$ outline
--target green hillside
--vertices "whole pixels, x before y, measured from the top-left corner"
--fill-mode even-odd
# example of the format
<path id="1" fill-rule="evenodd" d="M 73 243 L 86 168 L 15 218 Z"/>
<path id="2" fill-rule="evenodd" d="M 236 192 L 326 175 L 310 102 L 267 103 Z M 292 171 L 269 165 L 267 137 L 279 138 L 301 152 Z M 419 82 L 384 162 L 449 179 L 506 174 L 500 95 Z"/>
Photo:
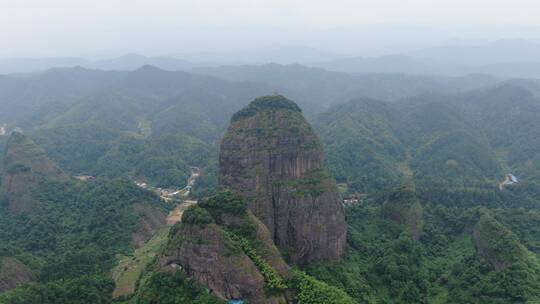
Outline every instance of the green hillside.
<path id="1" fill-rule="evenodd" d="M 145 210 L 164 214 L 168 207 L 152 194 L 135 186 L 131 181 L 116 179 L 101 179 L 85 182 L 76 182 L 70 179 L 49 160 L 43 150 L 22 134 L 14 132 L 8 142 L 4 159 L 7 168 L 2 172 L 3 180 L 0 204 L 0 258 L 6 266 L 0 270 L 1 292 L 8 291 L 0 295 L 0 303 L 109 303 L 114 285 L 108 273 L 115 264 L 117 254 L 127 254 L 133 250 L 132 238 L 135 233 L 143 233 L 141 223 L 149 215 Z M 23 209 L 19 204 L 32 202 Z M 142 209 L 135 206 L 147 206 Z"/>
<path id="2" fill-rule="evenodd" d="M 534 158 L 540 148 L 537 138 L 540 101 L 522 89 L 507 86 L 457 95 L 427 95 L 391 103 L 362 99 L 332 108 L 315 119 L 317 129 L 327 147 L 328 163 L 338 179 L 348 184 L 350 192 L 372 193 L 405 183 L 414 183 L 422 197 L 432 202 L 459 205 L 535 205 L 539 198 L 536 177 L 539 164 Z M 507 172 L 523 178 L 521 182 L 504 192 L 498 191 L 497 187 Z"/>

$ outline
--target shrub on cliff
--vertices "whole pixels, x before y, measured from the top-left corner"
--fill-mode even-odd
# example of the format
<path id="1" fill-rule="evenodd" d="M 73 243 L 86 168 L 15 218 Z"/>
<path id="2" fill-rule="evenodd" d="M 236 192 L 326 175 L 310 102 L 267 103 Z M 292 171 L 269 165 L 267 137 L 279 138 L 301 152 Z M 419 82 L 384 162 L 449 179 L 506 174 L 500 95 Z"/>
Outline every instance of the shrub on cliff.
<path id="1" fill-rule="evenodd" d="M 194 225 L 205 225 L 213 222 L 213 219 L 210 213 L 206 210 L 198 206 L 192 206 L 185 210 L 182 216 L 182 223 Z"/>
<path id="2" fill-rule="evenodd" d="M 295 270 L 293 275 L 289 283 L 296 291 L 296 299 L 298 304 L 356 304 L 357 302 L 350 297 L 346 292 L 336 287 L 329 285 L 314 278 L 301 271 Z"/>
<path id="3" fill-rule="evenodd" d="M 249 240 L 228 231 L 227 235 L 234 243 L 237 246 L 250 258 L 259 270 L 263 276 L 265 280 L 266 288 L 271 291 L 279 291 L 283 290 L 287 288 L 287 286 L 283 280 L 274 268 L 267 263 L 257 252 L 253 247 Z"/>
<path id="4" fill-rule="evenodd" d="M 241 217 L 242 216 L 246 215 L 247 209 L 247 204 L 245 200 L 229 191 L 224 191 L 215 195 L 200 202 L 198 205 L 206 210 L 215 218 L 222 214 L 229 214 Z"/>

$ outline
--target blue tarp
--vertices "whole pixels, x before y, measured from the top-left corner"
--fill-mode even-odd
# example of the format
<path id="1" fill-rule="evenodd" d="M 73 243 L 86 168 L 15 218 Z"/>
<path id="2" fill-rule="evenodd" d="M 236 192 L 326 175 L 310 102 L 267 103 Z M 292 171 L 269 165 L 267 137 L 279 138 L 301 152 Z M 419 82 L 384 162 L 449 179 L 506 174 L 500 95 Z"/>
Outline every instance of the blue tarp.
<path id="1" fill-rule="evenodd" d="M 228 304 L 243 304 L 245 303 L 244 300 L 229 300 Z"/>

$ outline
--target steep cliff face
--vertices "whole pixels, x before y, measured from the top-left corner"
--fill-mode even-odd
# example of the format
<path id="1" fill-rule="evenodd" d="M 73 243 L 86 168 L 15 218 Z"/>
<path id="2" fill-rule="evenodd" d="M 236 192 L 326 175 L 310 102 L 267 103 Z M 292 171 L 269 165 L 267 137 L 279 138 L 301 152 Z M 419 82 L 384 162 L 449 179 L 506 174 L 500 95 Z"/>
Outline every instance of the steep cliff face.
<path id="1" fill-rule="evenodd" d="M 263 277 L 252 260 L 232 246 L 224 232 L 217 224 L 209 224 L 203 228 L 186 225 L 176 232 L 182 235 L 182 241 L 160 258 L 160 264 L 164 269 L 169 268 L 169 271 L 175 271 L 177 267 L 182 267 L 186 273 L 200 283 L 208 287 L 216 297 L 228 300 L 233 299 L 245 299 L 253 303 L 280 303 L 279 298 L 266 296 L 264 290 L 265 282 Z"/>
<path id="2" fill-rule="evenodd" d="M 0 259 L 0 293 L 14 288 L 21 285 L 29 282 L 33 279 L 33 275 L 31 271 L 28 267 L 18 260 L 12 257 L 5 257 Z"/>
<path id="3" fill-rule="evenodd" d="M 275 243 L 293 263 L 304 264 L 317 261 L 330 261 L 338 259 L 343 253 L 346 237 L 346 227 L 343 210 L 334 180 L 324 168 L 324 158 L 321 144 L 311 127 L 304 118 L 299 107 L 293 102 L 282 96 L 276 95 L 256 99 L 248 106 L 234 115 L 229 128 L 221 144 L 220 161 L 220 188 L 229 189 L 247 199 L 249 208 L 267 227 Z"/>
<path id="4" fill-rule="evenodd" d="M 139 215 L 139 219 L 138 226 L 136 231 L 132 233 L 132 242 L 135 248 L 139 248 L 143 246 L 148 241 L 165 225 L 167 216 L 164 210 L 161 210 L 144 203 L 138 203 L 133 205 L 133 209 L 136 214 Z"/>
<path id="5" fill-rule="evenodd" d="M 184 212 L 181 223 L 177 223 L 171 230 L 168 244 L 159 258 L 159 266 L 161 270 L 174 272 L 181 269 L 199 283 L 208 287 L 214 295 L 224 300 L 239 299 L 247 300 L 251 303 L 267 303 L 271 304 L 286 303 L 285 293 L 287 287 L 284 283 L 284 278 L 289 275 L 289 268 L 270 238 L 270 234 L 264 225 L 254 216 L 247 209 L 246 203 L 241 197 L 234 196 L 229 191 L 203 201 L 199 205 L 190 207 Z"/>
<path id="6" fill-rule="evenodd" d="M 64 180 L 68 178 L 48 157 L 43 149 L 38 146 L 30 139 L 23 134 L 18 132 L 13 132 L 7 142 L 4 159 L 4 168 L 2 184 L 2 191 L 7 201 L 10 211 L 14 212 L 31 210 L 35 203 L 32 197 L 32 190 L 39 182 L 46 178 L 56 180 Z"/>

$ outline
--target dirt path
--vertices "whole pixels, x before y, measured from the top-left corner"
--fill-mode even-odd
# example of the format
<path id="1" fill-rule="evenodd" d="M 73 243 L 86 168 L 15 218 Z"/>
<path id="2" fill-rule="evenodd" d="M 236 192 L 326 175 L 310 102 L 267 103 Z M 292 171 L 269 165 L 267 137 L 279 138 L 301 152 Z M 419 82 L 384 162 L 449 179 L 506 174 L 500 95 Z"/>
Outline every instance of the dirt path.
<path id="1" fill-rule="evenodd" d="M 197 204 L 197 201 L 193 200 L 187 200 L 182 203 L 178 205 L 177 205 L 175 209 L 171 211 L 167 217 L 166 222 L 168 226 L 171 226 L 180 221 L 181 221 L 182 216 L 184 211 L 191 206 Z"/>

